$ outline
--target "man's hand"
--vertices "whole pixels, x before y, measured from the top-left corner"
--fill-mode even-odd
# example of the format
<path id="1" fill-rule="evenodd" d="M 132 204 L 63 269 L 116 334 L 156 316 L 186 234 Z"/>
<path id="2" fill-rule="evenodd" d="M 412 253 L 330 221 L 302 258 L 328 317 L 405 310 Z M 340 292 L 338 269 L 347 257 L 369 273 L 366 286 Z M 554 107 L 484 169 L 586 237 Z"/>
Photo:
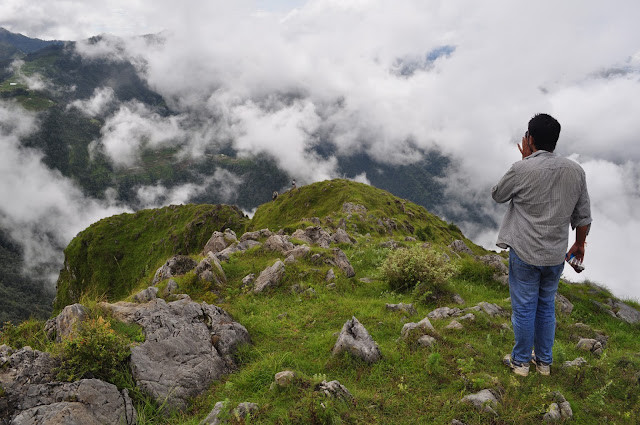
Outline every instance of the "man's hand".
<path id="1" fill-rule="evenodd" d="M 565 260 L 568 262 L 572 254 L 582 263 L 584 259 L 585 249 L 585 245 L 575 242 L 569 250 L 566 255 Z M 577 273 L 582 272 L 582 269 L 578 269 L 572 264 L 570 264 Z"/>
<path id="2" fill-rule="evenodd" d="M 520 152 L 522 155 L 522 159 L 524 159 L 529 156 L 533 153 L 529 139 L 529 136 L 523 136 L 521 144 L 518 144 L 518 148 Z"/>

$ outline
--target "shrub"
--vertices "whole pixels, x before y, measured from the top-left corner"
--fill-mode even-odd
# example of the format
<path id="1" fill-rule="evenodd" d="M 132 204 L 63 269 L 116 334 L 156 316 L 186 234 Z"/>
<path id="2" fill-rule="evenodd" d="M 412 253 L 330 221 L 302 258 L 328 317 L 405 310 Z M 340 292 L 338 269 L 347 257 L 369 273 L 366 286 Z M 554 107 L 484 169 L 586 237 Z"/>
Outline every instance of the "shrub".
<path id="1" fill-rule="evenodd" d="M 124 336 L 120 335 L 113 330 L 109 322 L 102 317 L 95 319 L 90 319 L 84 322 L 77 334 L 64 339 L 58 347 L 56 355 L 61 363 L 57 371 L 57 379 L 64 381 L 73 381 L 85 378 L 97 378 L 118 385 L 126 368 L 124 363 L 130 354 L 129 342 Z"/>
<path id="2" fill-rule="evenodd" d="M 381 275 L 390 285 L 392 290 L 409 290 L 421 286 L 425 286 L 431 290 L 439 291 L 456 272 L 456 267 L 447 261 L 444 257 L 433 250 L 429 249 L 424 249 L 418 246 L 415 246 L 407 249 L 402 248 L 390 253 L 380 268 Z"/>
<path id="3" fill-rule="evenodd" d="M 425 226 L 417 229 L 416 234 L 417 238 L 422 241 L 426 242 L 432 240 L 434 236 L 433 227 L 429 225 Z"/>

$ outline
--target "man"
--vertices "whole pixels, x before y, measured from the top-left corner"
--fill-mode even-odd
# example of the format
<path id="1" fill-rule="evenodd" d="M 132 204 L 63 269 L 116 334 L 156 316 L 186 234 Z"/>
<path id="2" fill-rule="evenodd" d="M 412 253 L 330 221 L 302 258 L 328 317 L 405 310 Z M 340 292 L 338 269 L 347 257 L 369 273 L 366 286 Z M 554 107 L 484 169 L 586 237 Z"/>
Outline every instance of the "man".
<path id="1" fill-rule="evenodd" d="M 529 121 L 528 130 L 518 146 L 523 159 L 515 163 L 492 190 L 492 198 L 499 203 L 510 202 L 499 232 L 497 245 L 502 248 L 509 248 L 509 285 L 512 308 L 512 320 L 515 342 L 512 352 L 504 357 L 504 363 L 518 375 L 527 376 L 529 372 L 529 362 L 533 360 L 539 373 L 549 376 L 555 330 L 555 296 L 565 260 L 574 255 L 581 264 L 585 251 L 585 241 L 591 224 L 590 203 L 583 169 L 576 163 L 553 153 L 561 130 L 560 124 L 548 114 L 537 114 Z M 567 253 L 569 225 L 577 231 L 575 241 Z M 572 265 L 578 273 L 582 270 Z"/>

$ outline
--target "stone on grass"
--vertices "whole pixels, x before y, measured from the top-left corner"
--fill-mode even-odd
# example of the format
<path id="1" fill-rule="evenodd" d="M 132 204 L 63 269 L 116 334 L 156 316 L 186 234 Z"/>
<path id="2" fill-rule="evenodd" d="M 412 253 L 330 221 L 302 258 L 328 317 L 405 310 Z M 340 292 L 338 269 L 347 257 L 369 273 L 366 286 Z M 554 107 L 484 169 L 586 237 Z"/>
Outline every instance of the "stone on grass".
<path id="1" fill-rule="evenodd" d="M 187 256 L 182 255 L 178 255 L 171 258 L 162 266 L 157 270 L 152 281 L 152 285 L 155 285 L 161 281 L 172 277 L 185 274 L 196 267 L 199 264 L 194 260 Z"/>
<path id="2" fill-rule="evenodd" d="M 469 247 L 468 247 L 464 241 L 460 240 L 456 240 L 450 244 L 449 247 L 451 249 L 455 252 L 461 253 L 465 253 L 471 255 L 473 255 L 473 253 Z"/>
<path id="3" fill-rule="evenodd" d="M 269 237 L 265 242 L 263 246 L 267 250 L 279 252 L 284 254 L 285 252 L 290 250 L 294 248 L 294 244 L 289 241 L 287 236 L 281 235 L 276 234 Z"/>
<path id="4" fill-rule="evenodd" d="M 88 318 L 88 314 L 86 309 L 82 304 L 76 303 L 65 307 L 56 317 L 47 321 L 45 325 L 45 332 L 50 339 L 54 339 L 58 342 L 61 342 L 62 338 L 77 332 L 80 324 Z"/>
<path id="5" fill-rule="evenodd" d="M 226 406 L 227 402 L 220 401 L 215 404 L 214 407 L 207 417 L 200 422 L 199 425 L 220 425 L 222 422 L 218 417 Z"/>
<path id="6" fill-rule="evenodd" d="M 459 321 L 475 321 L 476 318 L 474 314 L 473 313 L 469 313 L 465 315 L 458 318 Z"/>
<path id="7" fill-rule="evenodd" d="M 319 246 L 323 248 L 328 248 L 332 240 L 330 234 L 324 230 L 319 226 L 311 226 L 303 230 L 301 229 L 296 230 L 290 237 L 301 240 L 306 242 L 310 244 L 314 244 Z"/>
<path id="8" fill-rule="evenodd" d="M 163 292 L 165 296 L 174 294 L 177 290 L 178 289 L 178 285 L 176 281 L 172 279 L 170 279 L 167 284 Z"/>
<path id="9" fill-rule="evenodd" d="M 436 339 L 433 337 L 429 335 L 422 335 L 417 341 L 418 345 L 422 347 L 425 347 L 429 348 L 436 344 Z"/>
<path id="10" fill-rule="evenodd" d="M 502 257 L 496 254 L 491 254 L 489 255 L 481 256 L 477 257 L 478 260 L 487 265 L 491 267 L 500 275 L 504 275 L 508 274 L 508 267 L 504 263 Z"/>
<path id="11" fill-rule="evenodd" d="M 402 339 L 406 339 L 415 334 L 424 335 L 428 330 L 435 333 L 435 329 L 430 322 L 428 317 L 426 317 L 417 323 L 406 323 L 403 327 L 401 331 L 401 335 Z"/>
<path id="12" fill-rule="evenodd" d="M 582 357 L 578 357 L 572 361 L 566 361 L 562 364 L 564 368 L 568 368 L 579 367 L 585 364 L 587 364 L 587 361 L 583 358 Z"/>
<path id="13" fill-rule="evenodd" d="M 334 280 L 335 278 L 335 273 L 332 267 L 327 273 L 325 277 L 325 281 L 328 282 L 330 282 Z"/>
<path id="14" fill-rule="evenodd" d="M 620 301 L 614 301 L 613 306 L 616 317 L 628 323 L 633 324 L 640 323 L 640 312 L 632 307 Z"/>
<path id="15" fill-rule="evenodd" d="M 506 315 L 506 313 L 504 309 L 496 304 L 484 302 L 481 302 L 476 305 L 480 308 L 480 309 L 490 316 L 493 317 L 504 315 Z"/>
<path id="16" fill-rule="evenodd" d="M 251 273 L 243 278 L 242 281 L 242 286 L 245 287 L 253 286 L 253 285 L 255 281 L 256 277 L 254 273 Z"/>
<path id="17" fill-rule="evenodd" d="M 235 418 L 242 419 L 258 411 L 260 407 L 255 403 L 247 402 L 243 402 L 238 404 L 238 406 L 233 410 L 232 414 Z"/>
<path id="18" fill-rule="evenodd" d="M 271 266 L 267 268 L 262 271 L 256 280 L 254 286 L 253 292 L 257 294 L 262 292 L 266 289 L 277 286 L 281 281 L 284 275 L 285 269 L 285 265 L 282 261 L 278 260 Z"/>
<path id="19" fill-rule="evenodd" d="M 454 294 L 453 296 L 453 300 L 456 304 L 463 305 L 465 304 L 465 300 L 458 294 Z"/>
<path id="20" fill-rule="evenodd" d="M 200 261 L 195 270 L 197 277 L 202 280 L 220 285 L 226 283 L 226 276 L 222 267 L 216 255 L 210 252 L 204 259 Z"/>
<path id="21" fill-rule="evenodd" d="M 442 319 L 461 315 L 463 311 L 458 308 L 451 308 L 446 306 L 444 307 L 438 308 L 428 313 L 427 316 L 428 318 L 437 320 L 438 319 Z"/>
<path id="22" fill-rule="evenodd" d="M 336 243 L 353 244 L 353 243 L 350 237 L 347 232 L 343 229 L 342 228 L 338 228 L 334 234 L 331 237 L 332 242 Z"/>
<path id="23" fill-rule="evenodd" d="M 263 245 L 260 242 L 252 240 L 248 240 L 242 241 L 238 243 L 237 248 L 241 251 L 245 251 L 254 247 Z"/>
<path id="24" fill-rule="evenodd" d="M 145 303 L 150 301 L 153 299 L 157 298 L 158 288 L 153 286 L 152 286 L 141 291 L 136 294 L 135 294 L 133 298 L 135 302 L 140 303 Z"/>
<path id="25" fill-rule="evenodd" d="M 292 384 L 294 380 L 296 375 L 293 371 L 285 370 L 287 371 L 282 371 L 275 374 L 275 382 L 278 386 L 282 387 L 286 387 Z"/>
<path id="26" fill-rule="evenodd" d="M 225 262 L 229 260 L 231 255 L 234 253 L 241 251 L 237 242 L 234 242 L 221 251 L 216 253 L 215 252 L 215 257 L 220 261 L 225 261 Z"/>
<path id="27" fill-rule="evenodd" d="M 348 402 L 354 399 L 353 395 L 349 392 L 347 388 L 338 381 L 337 380 L 329 381 L 324 380 L 316 386 L 316 391 L 320 392 L 326 396 L 331 398 L 338 399 Z"/>
<path id="28" fill-rule="evenodd" d="M 465 423 L 457 419 L 454 419 L 452 420 L 450 425 L 466 425 Z"/>
<path id="29" fill-rule="evenodd" d="M 573 305 L 568 299 L 559 293 L 557 291 L 555 299 L 556 308 L 559 312 L 563 314 L 568 315 L 572 312 L 574 306 Z"/>
<path id="30" fill-rule="evenodd" d="M 304 244 L 296 246 L 294 248 L 284 253 L 284 255 L 288 256 L 292 256 L 296 259 L 301 258 L 303 258 L 309 255 L 311 249 L 308 245 Z"/>
<path id="31" fill-rule="evenodd" d="M 286 257 L 284 261 L 285 265 L 287 265 L 292 264 L 296 262 L 296 258 L 292 255 L 290 255 Z"/>
<path id="32" fill-rule="evenodd" d="M 603 347 L 601 343 L 595 339 L 587 338 L 581 338 L 576 347 L 583 350 L 592 352 L 594 355 L 599 356 L 603 353 Z"/>
<path id="33" fill-rule="evenodd" d="M 345 254 L 342 250 L 338 248 L 333 248 L 333 260 L 335 265 L 349 278 L 355 276 L 355 272 L 353 267 L 349 261 Z"/>
<path id="34" fill-rule="evenodd" d="M 497 391 L 489 389 L 484 389 L 477 393 L 465 396 L 461 400 L 461 402 L 469 403 L 476 407 L 479 410 L 487 413 L 491 413 L 497 415 L 495 410 L 499 401 L 499 394 Z"/>
<path id="35" fill-rule="evenodd" d="M 561 414 L 560 409 L 557 403 L 551 403 L 546 413 L 544 414 L 543 419 L 544 422 L 556 422 L 561 420 L 562 418 Z"/>
<path id="36" fill-rule="evenodd" d="M 386 309 L 392 311 L 397 311 L 405 313 L 409 315 L 413 315 L 418 313 L 417 312 L 413 305 L 414 304 L 397 303 L 399 304 L 390 304 L 386 303 Z"/>
<path id="37" fill-rule="evenodd" d="M 343 352 L 347 352 L 363 360 L 368 363 L 376 363 L 381 357 L 381 353 L 377 344 L 372 338 L 363 325 L 354 317 L 353 317 L 345 323 L 332 350 L 333 355 L 337 355 Z"/>
<path id="38" fill-rule="evenodd" d="M 464 326 L 456 320 L 452 320 L 445 328 L 447 329 L 454 330 L 460 330 L 464 329 Z"/>
<path id="39" fill-rule="evenodd" d="M 273 234 L 270 230 L 265 228 L 258 231 L 251 232 L 247 232 L 242 235 L 239 242 L 243 242 L 249 240 L 257 241 L 259 239 L 263 237 L 267 238 L 273 235 Z"/>

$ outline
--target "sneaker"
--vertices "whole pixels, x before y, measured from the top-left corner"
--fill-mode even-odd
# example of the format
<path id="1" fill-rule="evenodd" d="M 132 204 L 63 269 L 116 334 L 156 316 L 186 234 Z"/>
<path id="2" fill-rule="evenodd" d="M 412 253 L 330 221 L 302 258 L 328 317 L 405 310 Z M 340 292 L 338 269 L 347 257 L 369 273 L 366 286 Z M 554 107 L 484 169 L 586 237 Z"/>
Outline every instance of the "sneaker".
<path id="1" fill-rule="evenodd" d="M 529 373 L 529 363 L 524 363 L 520 364 L 511 359 L 511 354 L 506 354 L 503 359 L 503 363 L 507 366 L 510 367 L 515 374 L 526 377 Z"/>
<path id="2" fill-rule="evenodd" d="M 532 361 L 536 366 L 536 371 L 542 375 L 549 376 L 550 374 L 550 364 L 549 364 L 542 362 L 535 357 L 534 356 Z"/>

